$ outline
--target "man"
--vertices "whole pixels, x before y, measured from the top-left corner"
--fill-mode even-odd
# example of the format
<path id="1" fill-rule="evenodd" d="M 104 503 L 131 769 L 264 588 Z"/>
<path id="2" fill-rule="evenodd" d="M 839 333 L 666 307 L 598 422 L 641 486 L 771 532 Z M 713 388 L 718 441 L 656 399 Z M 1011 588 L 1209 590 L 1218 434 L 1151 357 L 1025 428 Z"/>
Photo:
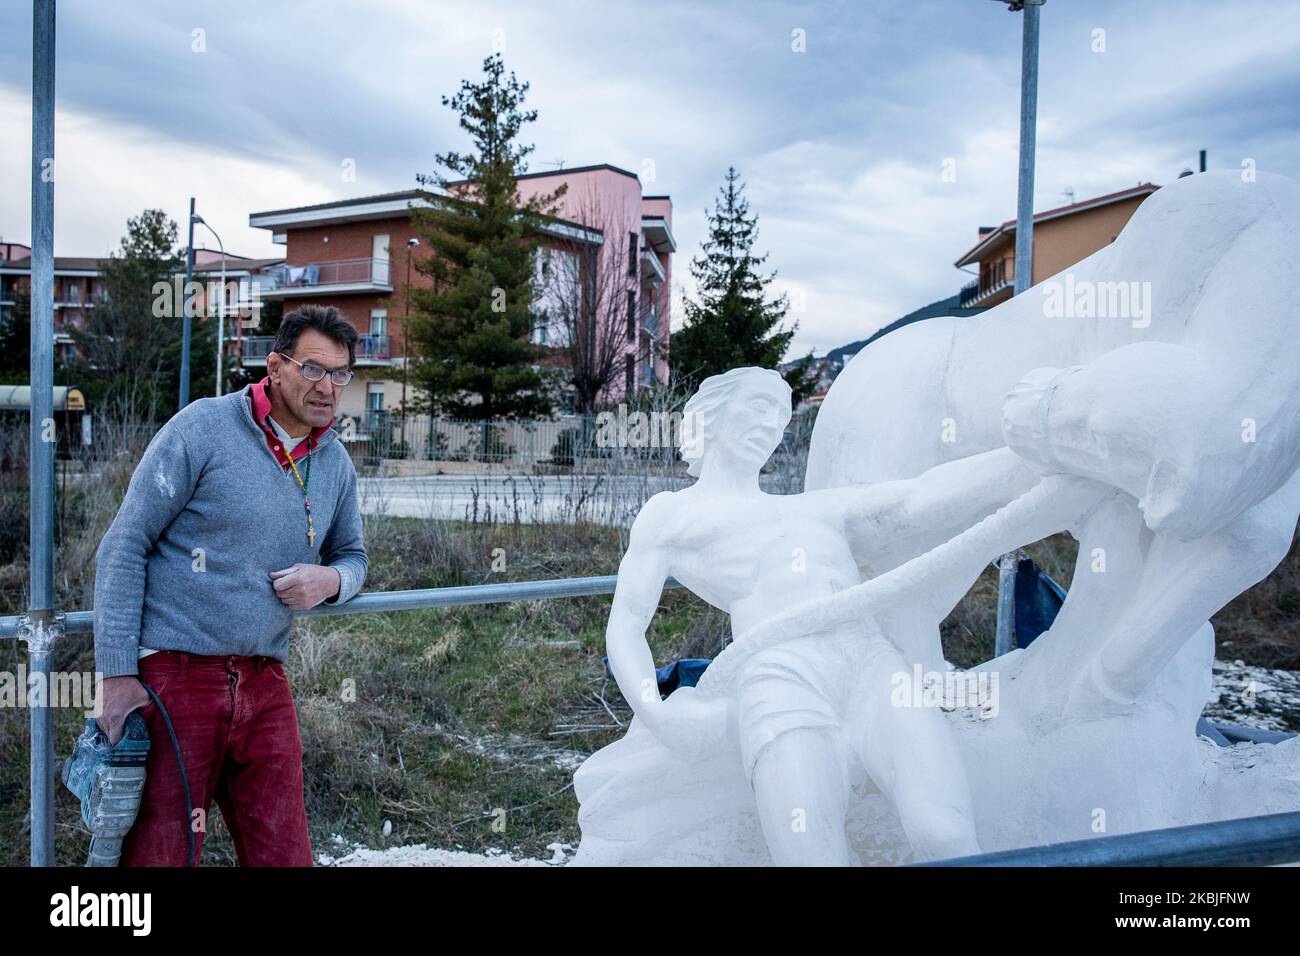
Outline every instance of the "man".
<path id="1" fill-rule="evenodd" d="M 197 400 L 180 411 L 155 435 L 134 473 L 121 508 L 97 550 L 94 610 L 96 666 L 104 679 L 101 729 L 116 743 L 128 712 L 139 708 L 152 737 L 144 793 L 137 821 L 123 844 L 121 865 L 186 865 L 191 828 L 200 854 L 208 809 L 215 798 L 243 865 L 312 865 L 303 790 L 302 753 L 295 708 L 284 671 L 294 611 L 347 601 L 360 590 L 368 569 L 352 461 L 330 425 L 355 360 L 356 330 L 332 308 L 304 306 L 284 317 L 267 359 L 267 377 L 235 394 Z M 168 730 L 141 682 L 153 688 L 166 708 L 180 747 L 196 818 L 186 821 L 186 793 Z"/>
<path id="2" fill-rule="evenodd" d="M 759 471 L 778 445 L 791 414 L 789 385 L 771 369 L 741 368 L 707 379 L 685 408 L 682 455 L 698 482 L 683 491 L 656 494 L 638 514 L 620 569 L 606 636 L 611 670 L 638 718 L 627 737 L 589 760 L 575 777 L 585 840 L 593 833 L 591 860 L 609 846 L 628 856 L 654 840 L 654 829 L 681 830 L 686 784 L 661 822 L 646 805 L 664 791 L 663 781 L 695 773 L 715 787 L 715 800 L 703 795 L 698 804 L 709 815 L 736 790 L 711 777 L 732 751 L 745 774 L 771 860 L 779 865 L 851 863 L 844 825 L 851 788 L 868 779 L 893 804 L 917 858 L 930 860 L 978 853 L 970 794 L 959 752 L 938 708 L 895 704 L 898 675 L 911 676 L 918 652 L 893 646 L 876 620 L 803 621 L 803 635 L 750 652 L 729 686 L 714 686 L 718 659 L 696 688 L 682 688 L 661 700 L 645 634 L 669 575 L 729 615 L 740 652 L 747 633 L 796 606 L 827 599 L 862 582 L 863 571 L 898 547 L 917 554 L 939 545 L 1035 485 L 1042 475 L 1006 448 L 938 467 L 913 480 L 792 495 L 767 495 L 758 488 Z M 989 560 L 965 551 L 923 598 L 955 603 Z M 646 731 L 691 767 L 666 771 L 641 740 Z"/>

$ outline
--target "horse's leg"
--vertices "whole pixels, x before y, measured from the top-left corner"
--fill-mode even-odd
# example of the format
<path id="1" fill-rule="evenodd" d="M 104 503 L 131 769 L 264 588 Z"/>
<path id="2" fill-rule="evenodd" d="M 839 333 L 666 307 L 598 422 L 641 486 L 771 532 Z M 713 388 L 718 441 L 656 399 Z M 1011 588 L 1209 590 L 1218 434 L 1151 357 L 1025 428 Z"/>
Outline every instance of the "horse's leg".
<path id="1" fill-rule="evenodd" d="M 1083 521 L 1077 533 L 1078 555 L 1066 598 L 1051 627 L 1034 641 L 1026 651 L 1020 679 L 1026 687 L 1037 684 L 1053 690 L 1040 695 L 1035 707 L 1059 713 L 1064 705 L 1063 695 L 1057 692 L 1063 675 L 1073 674 L 1098 652 L 1102 643 L 1114 632 L 1120 612 L 1130 604 L 1141 582 L 1152 534 L 1146 527 L 1134 499 L 1124 494 L 1107 499 Z"/>
<path id="2" fill-rule="evenodd" d="M 1142 578 L 1128 605 L 1118 615 L 1083 672 L 1075 672 L 1067 711 L 1077 714 L 1092 713 L 1105 706 L 1124 706 L 1136 700 L 1172 659 L 1182 645 L 1220 608 L 1271 572 L 1290 550 L 1300 509 L 1300 471 L 1281 490 L 1248 510 L 1220 531 L 1187 542 L 1165 535 L 1153 536 Z"/>

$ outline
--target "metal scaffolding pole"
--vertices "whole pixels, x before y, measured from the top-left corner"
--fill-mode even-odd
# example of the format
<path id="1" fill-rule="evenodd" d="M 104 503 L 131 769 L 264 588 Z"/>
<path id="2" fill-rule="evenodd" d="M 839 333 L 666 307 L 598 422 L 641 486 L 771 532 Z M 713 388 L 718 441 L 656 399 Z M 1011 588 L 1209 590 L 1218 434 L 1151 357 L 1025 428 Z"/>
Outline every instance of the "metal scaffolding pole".
<path id="1" fill-rule="evenodd" d="M 1019 162 L 1014 289 L 1014 295 L 1019 295 L 1032 285 L 1033 200 L 1035 163 L 1039 30 L 1039 8 L 1045 0 L 1018 0 L 1009 4 L 1011 11 L 1022 10 L 1023 14 Z M 1004 555 L 998 560 L 999 587 L 994 657 L 1002 656 L 1012 649 L 1015 579 L 1018 556 L 1014 553 Z"/>
<path id="2" fill-rule="evenodd" d="M 31 286 L 29 464 L 30 514 L 30 604 L 17 632 L 27 645 L 30 719 L 30 861 L 33 866 L 53 865 L 53 714 L 49 694 L 52 645 L 61 632 L 61 616 L 53 609 L 54 453 L 56 438 L 53 414 L 53 263 L 55 56 L 55 0 L 33 0 L 33 86 L 32 91 Z"/>

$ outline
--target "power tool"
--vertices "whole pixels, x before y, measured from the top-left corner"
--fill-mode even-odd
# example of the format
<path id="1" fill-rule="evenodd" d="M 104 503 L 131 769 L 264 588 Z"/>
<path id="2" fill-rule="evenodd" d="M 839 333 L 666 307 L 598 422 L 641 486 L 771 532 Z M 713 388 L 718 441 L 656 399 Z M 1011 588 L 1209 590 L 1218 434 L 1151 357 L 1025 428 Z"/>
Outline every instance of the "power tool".
<path id="1" fill-rule="evenodd" d="M 146 721 L 133 710 L 126 718 L 123 735 L 116 745 L 111 744 L 94 717 L 88 717 L 71 755 L 63 765 L 62 782 L 80 801 L 82 821 L 92 836 L 87 862 L 87 867 L 112 867 L 118 865 L 123 841 L 136 819 L 144 791 L 147 755 L 150 747 L 150 736 Z M 152 688 L 144 685 L 163 718 L 172 741 L 183 781 L 186 801 L 185 827 L 189 849 L 188 866 L 194 865 L 194 845 L 192 799 L 179 745 L 168 714 Z"/>

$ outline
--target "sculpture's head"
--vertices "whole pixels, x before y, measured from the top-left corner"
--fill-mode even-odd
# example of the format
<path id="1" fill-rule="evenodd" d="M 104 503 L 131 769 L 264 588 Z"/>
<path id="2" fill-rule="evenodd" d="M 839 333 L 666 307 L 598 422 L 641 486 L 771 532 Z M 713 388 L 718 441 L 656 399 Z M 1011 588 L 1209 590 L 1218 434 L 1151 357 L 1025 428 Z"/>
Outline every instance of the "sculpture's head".
<path id="1" fill-rule="evenodd" d="M 777 448 L 791 416 L 791 388 L 776 370 L 743 366 L 706 378 L 683 410 L 681 456 L 688 464 L 688 473 L 697 478 L 700 474 L 706 454 L 726 460 L 734 467 L 757 471 Z"/>

